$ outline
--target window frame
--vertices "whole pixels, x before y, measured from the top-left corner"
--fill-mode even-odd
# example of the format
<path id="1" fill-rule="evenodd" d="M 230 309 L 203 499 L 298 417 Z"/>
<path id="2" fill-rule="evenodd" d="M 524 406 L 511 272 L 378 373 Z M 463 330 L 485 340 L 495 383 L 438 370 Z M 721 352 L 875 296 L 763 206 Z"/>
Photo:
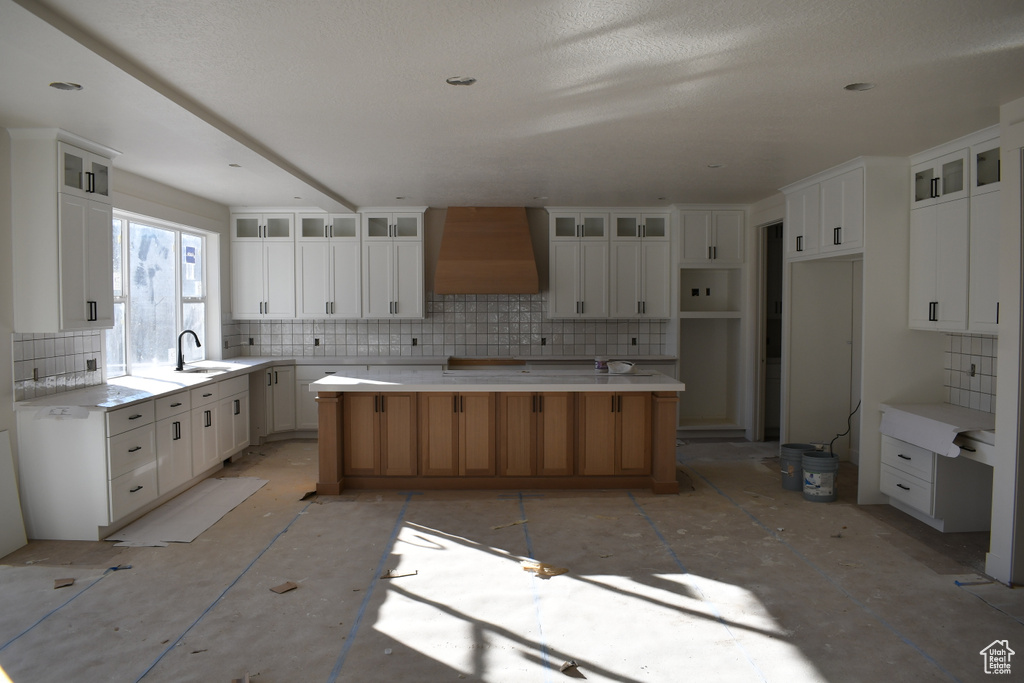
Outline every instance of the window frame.
<path id="1" fill-rule="evenodd" d="M 173 252 L 175 305 L 174 336 L 181 331 L 184 318 L 184 307 L 188 304 L 202 304 L 205 329 L 210 328 L 209 273 L 210 233 L 197 228 L 127 211 L 113 209 L 113 222 L 120 221 L 121 294 L 114 296 L 114 306 L 123 305 L 124 317 L 123 343 L 124 353 L 124 374 L 109 374 L 109 363 L 104 363 L 105 379 L 133 375 L 131 327 L 131 260 L 130 234 L 132 224 L 137 224 L 150 228 L 173 232 Z M 182 234 L 201 239 L 200 277 L 202 296 L 184 296 L 182 291 L 183 279 L 183 262 Z M 114 328 L 110 328 L 102 337 L 103 357 L 107 359 L 108 336 Z M 198 350 L 201 360 L 206 360 L 206 344 Z"/>

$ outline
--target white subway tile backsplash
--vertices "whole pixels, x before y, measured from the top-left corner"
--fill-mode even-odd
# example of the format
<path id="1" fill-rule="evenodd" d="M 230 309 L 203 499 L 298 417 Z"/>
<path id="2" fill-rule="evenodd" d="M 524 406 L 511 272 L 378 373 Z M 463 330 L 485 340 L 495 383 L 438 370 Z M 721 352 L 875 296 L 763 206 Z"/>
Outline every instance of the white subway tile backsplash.
<path id="1" fill-rule="evenodd" d="M 996 405 L 996 376 L 998 343 L 995 337 L 979 335 L 959 334 L 949 334 L 945 359 L 947 402 L 951 404 L 994 413 Z"/>

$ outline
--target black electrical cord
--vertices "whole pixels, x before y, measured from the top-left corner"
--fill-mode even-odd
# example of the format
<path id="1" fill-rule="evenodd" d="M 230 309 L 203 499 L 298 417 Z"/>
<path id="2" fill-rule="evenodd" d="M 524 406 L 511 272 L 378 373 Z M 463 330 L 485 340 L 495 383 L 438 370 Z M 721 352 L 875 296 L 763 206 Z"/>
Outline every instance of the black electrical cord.
<path id="1" fill-rule="evenodd" d="M 847 421 L 848 428 L 845 432 L 838 434 L 830 441 L 829 448 L 830 457 L 834 457 L 833 449 L 832 448 L 834 441 L 850 433 L 852 426 L 852 417 L 859 409 L 862 401 L 858 401 L 857 405 L 849 415 Z"/>

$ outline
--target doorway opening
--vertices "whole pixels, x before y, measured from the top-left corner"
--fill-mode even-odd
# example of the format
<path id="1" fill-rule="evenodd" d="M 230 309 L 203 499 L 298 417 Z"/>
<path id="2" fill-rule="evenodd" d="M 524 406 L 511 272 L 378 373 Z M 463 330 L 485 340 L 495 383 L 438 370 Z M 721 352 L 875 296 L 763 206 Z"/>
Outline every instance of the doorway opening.
<path id="1" fill-rule="evenodd" d="M 764 275 L 761 306 L 762 316 L 760 328 L 763 332 L 759 341 L 761 366 L 764 372 L 762 384 L 763 392 L 760 402 L 762 412 L 763 438 L 770 441 L 779 439 L 781 420 L 781 366 L 782 344 L 783 280 L 783 225 L 780 221 L 763 227 L 762 271 Z"/>

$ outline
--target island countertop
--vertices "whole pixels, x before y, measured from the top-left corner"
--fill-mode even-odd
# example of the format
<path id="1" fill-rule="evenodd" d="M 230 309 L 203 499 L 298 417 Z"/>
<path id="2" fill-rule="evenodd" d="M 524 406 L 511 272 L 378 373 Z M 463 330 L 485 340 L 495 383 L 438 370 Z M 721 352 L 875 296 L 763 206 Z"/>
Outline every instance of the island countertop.
<path id="1" fill-rule="evenodd" d="M 472 392 L 610 392 L 634 391 L 657 392 L 677 392 L 685 390 L 685 384 L 658 372 L 637 368 L 636 372 L 618 374 L 597 372 L 589 368 L 494 367 L 490 368 L 431 370 L 385 373 L 361 372 L 348 375 L 331 375 L 310 383 L 309 390 L 314 393 L 323 392 L 442 392 L 449 391 Z"/>

